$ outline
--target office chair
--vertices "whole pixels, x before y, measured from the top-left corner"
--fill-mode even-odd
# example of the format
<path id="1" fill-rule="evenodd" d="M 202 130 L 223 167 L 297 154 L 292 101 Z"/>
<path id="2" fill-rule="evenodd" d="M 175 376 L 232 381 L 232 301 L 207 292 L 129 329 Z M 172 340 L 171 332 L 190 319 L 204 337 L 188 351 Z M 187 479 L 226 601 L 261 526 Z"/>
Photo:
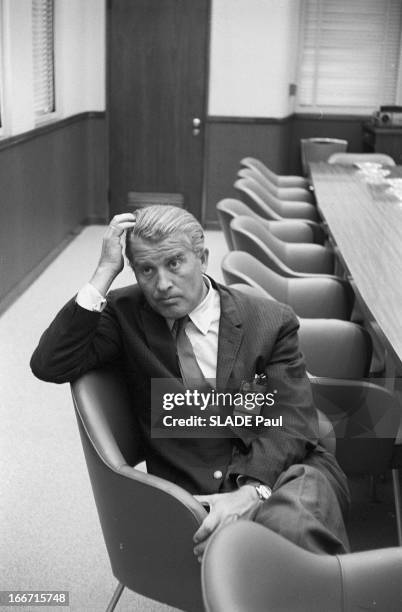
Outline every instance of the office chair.
<path id="1" fill-rule="evenodd" d="M 331 249 L 317 244 L 287 243 L 274 236 L 266 227 L 252 217 L 239 216 L 232 220 L 230 224 L 233 242 L 236 250 L 248 252 L 277 273 L 290 278 L 299 278 L 312 275 L 333 275 L 334 269 L 334 255 Z"/>
<path id="2" fill-rule="evenodd" d="M 78 424 L 99 517 L 114 576 L 118 579 L 118 585 L 106 612 L 114 610 L 124 587 L 161 602 L 189 611 L 202 612 L 203 608 L 200 584 L 200 568 L 192 549 L 192 537 L 206 515 L 206 511 L 196 499 L 182 488 L 161 478 L 143 472 L 132 467 L 143 459 L 138 430 L 132 403 L 129 398 L 123 378 L 114 371 L 98 370 L 87 373 L 71 385 Z"/>
<path id="3" fill-rule="evenodd" d="M 299 231 L 291 232 L 286 232 L 287 237 L 282 238 L 289 242 L 313 242 L 319 244 L 324 244 L 327 239 L 327 235 L 322 226 L 318 223 L 305 219 L 299 219 L 285 218 L 278 215 L 268 206 L 254 194 L 256 199 L 249 199 L 247 193 L 247 188 L 245 188 L 242 200 L 230 199 L 225 199 L 224 212 L 229 213 L 229 208 L 233 217 L 242 214 L 250 216 L 254 216 L 270 221 L 288 221 L 300 228 L 303 222 L 303 227 L 308 226 L 309 231 L 308 234 L 305 228 L 303 231 L 303 237 L 310 238 L 310 240 L 299 240 Z M 228 218 L 228 214 L 226 214 L 226 223 L 230 222 Z M 223 207 L 219 206 L 219 210 L 222 211 Z M 233 202 L 238 202 L 239 204 L 234 205 Z M 243 210 L 239 207 L 243 204 Z M 288 228 L 292 227 L 289 222 Z M 281 227 L 286 227 L 283 223 Z M 231 204 L 227 203 L 230 200 Z"/>
<path id="4" fill-rule="evenodd" d="M 299 333 L 300 347 L 305 357 L 308 371 L 314 376 L 356 380 L 368 377 L 372 358 L 372 343 L 370 335 L 363 327 L 350 321 L 344 321 L 336 319 L 317 319 L 301 318 Z"/>
<path id="5" fill-rule="evenodd" d="M 202 588 L 206 612 L 356 612 L 360 610 L 376 610 L 383 612 L 399 612 L 402 608 L 402 549 L 397 547 L 339 555 L 318 555 L 305 550 L 259 524 L 240 520 L 217 531 L 211 538 L 205 550 L 202 565 Z"/>
<path id="6" fill-rule="evenodd" d="M 303 318 L 299 317 L 300 328 L 298 332 L 300 347 L 305 358 L 307 371 L 313 376 L 355 380 L 365 378 L 369 376 L 372 353 L 372 343 L 370 335 L 363 327 L 352 322 L 335 319 Z M 265 291 L 260 287 L 252 287 L 243 283 L 236 283 L 229 286 L 251 296 L 258 296 L 269 299 Z"/>
<path id="7" fill-rule="evenodd" d="M 351 165 L 358 163 L 367 163 L 365 162 L 377 163 L 388 166 L 395 166 L 395 161 L 388 155 L 380 153 L 333 153 L 328 159 L 328 163 L 332 164 Z"/>
<path id="8" fill-rule="evenodd" d="M 322 231 L 321 236 L 316 236 L 313 228 L 308 224 L 301 220 L 293 220 L 289 219 L 279 220 L 268 220 L 259 216 L 244 203 L 239 200 L 230 198 L 227 198 L 220 201 L 216 206 L 218 218 L 228 246 L 229 250 L 234 250 L 234 246 L 230 226 L 231 221 L 239 216 L 249 216 L 265 227 L 276 237 L 286 242 L 305 243 L 312 243 L 319 239 L 321 240 L 320 245 L 326 237 Z"/>
<path id="9" fill-rule="evenodd" d="M 281 175 L 277 174 L 270 169 L 261 161 L 255 158 L 249 156 L 241 159 L 240 164 L 248 168 L 255 170 L 259 172 L 279 188 L 298 188 L 309 189 L 309 183 L 303 176 Z"/>
<path id="10" fill-rule="evenodd" d="M 86 373 L 71 385 L 72 393 L 80 435 L 99 517 L 114 576 L 119 582 L 106 611 L 114 610 L 125 587 L 145 596 L 189 612 L 203 612 L 200 577 L 200 566 L 193 553 L 193 535 L 207 514 L 203 506 L 189 493 L 173 483 L 133 468 L 143 457 L 135 414 L 122 376 L 114 370 L 100 369 Z M 331 423 L 325 415 L 319 413 L 319 435 L 326 447 L 335 451 L 335 437 Z"/>
<path id="11" fill-rule="evenodd" d="M 334 428 L 337 440 L 336 449 L 336 457 L 344 472 L 348 475 L 380 475 L 391 469 L 391 462 L 400 422 L 400 408 L 397 399 L 385 388 L 366 381 L 337 380 L 324 377 L 312 377 L 311 381 L 314 401 L 315 406 L 329 418 Z"/>
<path id="12" fill-rule="evenodd" d="M 350 286 L 339 279 L 326 276 L 314 277 L 292 278 L 281 276 L 263 264 L 250 254 L 239 251 L 232 251 L 223 258 L 221 266 L 225 282 L 229 285 L 236 283 L 244 283 L 253 287 L 262 289 L 271 298 L 287 304 L 292 307 L 299 317 L 310 318 L 323 318 L 348 320 L 352 312 L 354 297 Z"/>
<path id="13" fill-rule="evenodd" d="M 242 178 L 235 181 L 234 188 L 240 192 L 240 196 L 243 201 L 258 214 L 267 218 L 274 219 L 287 218 L 302 219 L 317 222 L 319 221 L 319 216 L 316 207 L 306 202 L 285 201 L 280 200 L 264 189 L 253 178 Z"/>
<path id="14" fill-rule="evenodd" d="M 402 584 L 400 578 L 402 567 L 402 548 L 394 548 L 343 555 L 316 555 L 306 551 L 260 525 L 240 521 L 220 530 L 213 536 L 204 553 L 202 579 L 204 601 L 208 612 L 232 610 L 248 612 L 267 610 L 339 611 L 367 609 L 398 610 L 402 607 Z M 400 420 L 398 403 L 393 395 L 383 387 L 360 381 L 343 381 L 324 378 L 311 378 L 315 406 L 330 419 L 336 433 L 336 458 L 347 475 L 380 474 L 389 469 L 394 443 Z M 221 571 L 216 575 L 217 566 Z"/>
<path id="15" fill-rule="evenodd" d="M 265 189 L 278 199 L 288 201 L 302 201 L 314 204 L 315 200 L 312 191 L 304 188 L 296 187 L 279 187 L 273 183 L 266 177 L 256 169 L 246 168 L 242 167 L 238 172 L 238 178 L 250 178 L 259 183 L 262 188 Z"/>
<path id="16" fill-rule="evenodd" d="M 317 377 L 336 379 L 352 380 L 357 381 L 366 378 L 370 375 L 370 364 L 372 364 L 373 348 L 371 336 L 366 329 L 352 322 L 333 319 L 321 319 L 299 318 L 299 340 L 301 349 L 306 361 L 306 367 L 310 375 Z M 402 546 L 402 513 L 401 496 L 398 470 L 402 464 L 401 453 L 402 446 L 398 440 L 393 445 L 392 457 L 390 463 L 384 466 L 384 472 L 391 466 L 398 538 L 398 543 Z M 262 297 L 269 297 L 260 285 L 254 287 L 241 283 L 235 283 L 230 286 L 245 293 Z"/>
<path id="17" fill-rule="evenodd" d="M 301 138 L 301 158 L 303 174 L 307 176 L 309 172 L 309 164 L 312 162 L 327 161 L 332 154 L 346 151 L 348 145 L 347 141 L 343 139 L 327 138 Z"/>

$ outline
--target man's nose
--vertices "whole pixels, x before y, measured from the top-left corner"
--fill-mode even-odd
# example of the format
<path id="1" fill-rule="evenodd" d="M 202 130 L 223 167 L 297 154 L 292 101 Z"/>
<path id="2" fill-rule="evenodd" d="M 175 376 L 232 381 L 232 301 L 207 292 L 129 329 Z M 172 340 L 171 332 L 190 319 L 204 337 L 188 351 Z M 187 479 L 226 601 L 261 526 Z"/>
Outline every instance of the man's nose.
<path id="1" fill-rule="evenodd" d="M 172 284 L 171 279 L 169 274 L 168 271 L 164 270 L 159 270 L 157 278 L 156 287 L 159 292 L 165 292 L 171 288 Z"/>

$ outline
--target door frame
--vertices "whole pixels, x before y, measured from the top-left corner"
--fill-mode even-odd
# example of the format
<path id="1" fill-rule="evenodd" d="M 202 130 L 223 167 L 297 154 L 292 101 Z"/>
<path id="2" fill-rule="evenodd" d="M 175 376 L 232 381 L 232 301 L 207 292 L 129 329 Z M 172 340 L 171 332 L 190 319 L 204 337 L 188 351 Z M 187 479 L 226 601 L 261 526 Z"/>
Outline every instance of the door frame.
<path id="1" fill-rule="evenodd" d="M 210 76 L 211 25 L 212 17 L 212 0 L 205 0 L 207 7 L 206 25 L 207 30 L 204 59 L 205 65 L 205 83 L 203 99 L 203 107 L 204 115 L 202 119 L 202 130 L 201 134 L 202 138 L 201 180 L 200 221 L 204 228 L 206 213 L 207 154 L 208 148 L 208 136 L 207 132 Z M 111 201 L 110 172 L 110 78 L 111 64 L 110 41 L 111 36 L 110 27 L 110 16 L 112 9 L 112 4 L 113 0 L 106 0 L 106 14 L 105 25 L 106 47 L 105 53 L 106 71 L 105 79 L 106 95 L 106 110 L 105 114 L 106 136 L 106 159 L 108 178 L 107 202 L 108 208 L 108 219 L 110 219 Z"/>

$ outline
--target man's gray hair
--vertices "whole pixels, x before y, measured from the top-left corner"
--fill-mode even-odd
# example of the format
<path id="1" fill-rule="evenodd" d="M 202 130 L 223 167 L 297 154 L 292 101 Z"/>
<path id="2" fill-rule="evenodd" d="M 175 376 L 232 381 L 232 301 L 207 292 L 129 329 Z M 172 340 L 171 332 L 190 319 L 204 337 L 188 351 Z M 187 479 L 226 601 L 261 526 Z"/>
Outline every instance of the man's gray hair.
<path id="1" fill-rule="evenodd" d="M 181 208 L 171 205 L 153 205 L 137 210 L 135 213 L 136 221 L 134 227 L 127 231 L 126 242 L 126 255 L 131 264 L 132 262 L 132 249 L 135 243 L 135 238 L 140 238 L 152 242 L 158 242 L 177 233 L 187 236 L 195 254 L 200 257 L 204 249 L 204 234 L 202 226 L 192 214 Z"/>

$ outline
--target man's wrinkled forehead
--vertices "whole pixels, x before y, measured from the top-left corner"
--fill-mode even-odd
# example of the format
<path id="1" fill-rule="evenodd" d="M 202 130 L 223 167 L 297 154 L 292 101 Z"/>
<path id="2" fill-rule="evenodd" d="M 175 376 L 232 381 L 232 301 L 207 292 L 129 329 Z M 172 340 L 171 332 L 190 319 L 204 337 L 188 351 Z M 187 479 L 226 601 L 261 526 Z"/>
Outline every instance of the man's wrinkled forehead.
<path id="1" fill-rule="evenodd" d="M 189 251 L 193 252 L 191 240 L 187 234 L 180 232 L 175 232 L 170 236 L 157 240 L 149 240 L 139 237 L 133 237 L 131 241 L 131 253 L 134 265 L 138 262 L 153 259 L 161 260 Z"/>

